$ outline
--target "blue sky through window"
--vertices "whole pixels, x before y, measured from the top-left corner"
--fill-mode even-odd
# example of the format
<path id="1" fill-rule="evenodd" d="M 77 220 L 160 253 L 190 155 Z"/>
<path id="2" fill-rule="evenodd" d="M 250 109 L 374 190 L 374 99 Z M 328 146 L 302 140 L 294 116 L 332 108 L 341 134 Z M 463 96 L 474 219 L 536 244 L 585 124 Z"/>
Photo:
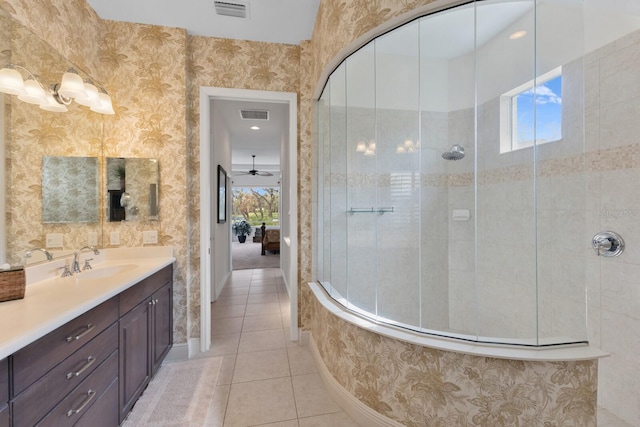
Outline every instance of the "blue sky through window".
<path id="1" fill-rule="evenodd" d="M 535 136 L 537 144 L 561 139 L 562 76 L 560 75 L 536 86 L 535 101 L 533 88 L 513 97 L 512 102 L 516 103 L 517 118 L 516 137 L 513 143 L 515 149 L 533 145 L 534 135 L 534 109 L 535 107 L 536 132 Z"/>

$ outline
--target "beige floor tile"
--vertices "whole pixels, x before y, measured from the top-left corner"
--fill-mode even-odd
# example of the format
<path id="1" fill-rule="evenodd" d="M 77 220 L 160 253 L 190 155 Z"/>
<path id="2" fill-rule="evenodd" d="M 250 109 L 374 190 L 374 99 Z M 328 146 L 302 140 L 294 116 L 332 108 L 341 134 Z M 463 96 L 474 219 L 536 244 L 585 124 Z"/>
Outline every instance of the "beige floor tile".
<path id="1" fill-rule="evenodd" d="M 225 288 L 220 292 L 219 297 L 241 296 L 248 295 L 251 288 L 249 286 L 241 287 L 229 286 L 225 286 Z"/>
<path id="2" fill-rule="evenodd" d="M 317 369 L 312 354 L 308 348 L 301 346 L 293 347 L 287 349 L 289 360 L 289 364 L 292 375 L 301 375 L 317 373 Z"/>
<path id="3" fill-rule="evenodd" d="M 238 350 L 240 338 L 240 334 L 234 334 L 232 335 L 223 335 L 212 337 L 211 347 L 207 354 L 211 353 L 212 356 L 226 355 L 231 354 L 236 354 Z"/>
<path id="4" fill-rule="evenodd" d="M 217 382 L 217 386 L 224 385 L 231 385 L 235 369 L 235 364 L 237 356 L 236 354 L 231 354 L 223 356 L 223 360 Z"/>
<path id="5" fill-rule="evenodd" d="M 298 420 L 289 420 L 291 421 L 286 421 L 273 423 L 263 424 L 259 426 L 261 427 L 299 427 Z"/>
<path id="6" fill-rule="evenodd" d="M 235 369 L 232 382 L 236 383 L 276 378 L 287 377 L 291 376 L 290 372 L 287 352 L 282 348 L 277 350 L 273 350 L 245 353 L 238 354 L 236 361 Z"/>
<path id="7" fill-rule="evenodd" d="M 244 295 L 240 296 L 220 297 L 214 302 L 214 304 L 221 305 L 242 305 L 247 303 L 248 296 Z"/>
<path id="8" fill-rule="evenodd" d="M 242 332 L 238 349 L 238 353 L 252 352 L 257 351 L 269 350 L 285 348 L 285 342 L 282 328 L 272 330 L 257 331 L 247 332 Z"/>
<path id="9" fill-rule="evenodd" d="M 280 314 L 281 310 L 279 303 L 275 302 L 270 303 L 256 304 L 247 304 L 245 312 L 245 316 L 249 316 L 269 314 Z"/>
<path id="10" fill-rule="evenodd" d="M 290 378 L 280 378 L 244 383 L 232 384 L 229 397 L 224 423 L 225 427 L 243 427 L 292 420 L 297 418 L 295 402 Z"/>
<path id="11" fill-rule="evenodd" d="M 360 427 L 360 425 L 354 421 L 344 412 L 340 412 L 336 413 L 306 418 L 299 418 L 299 427 Z"/>
<path id="12" fill-rule="evenodd" d="M 230 335 L 240 333 L 242 330 L 244 319 L 243 317 L 230 317 L 224 318 L 212 319 L 212 337 L 223 335 Z"/>
<path id="13" fill-rule="evenodd" d="M 277 302 L 279 301 L 277 293 L 269 293 L 267 294 L 259 294 L 249 295 L 247 299 L 247 304 L 257 304 Z"/>
<path id="14" fill-rule="evenodd" d="M 245 311 L 246 305 L 217 305 L 214 303 L 212 304 L 211 317 L 213 319 L 225 318 L 230 317 L 242 317 L 245 315 Z"/>
<path id="15" fill-rule="evenodd" d="M 249 292 L 249 295 L 261 294 L 276 293 L 277 293 L 277 290 L 275 285 L 254 286 L 252 285 Z"/>
<path id="16" fill-rule="evenodd" d="M 221 386 L 217 386 L 214 393 L 207 415 L 206 421 L 204 427 L 223 427 L 225 413 L 230 389 L 230 385 L 225 385 Z"/>
<path id="17" fill-rule="evenodd" d="M 242 328 L 242 332 L 266 330 L 282 328 L 283 327 L 282 322 L 281 315 L 277 314 L 265 314 L 267 315 L 245 316 Z"/>
<path id="18" fill-rule="evenodd" d="M 326 390 L 319 374 L 308 374 L 306 375 L 292 376 L 292 380 L 296 402 L 296 406 L 299 418 L 340 412 L 341 408 L 335 403 Z"/>

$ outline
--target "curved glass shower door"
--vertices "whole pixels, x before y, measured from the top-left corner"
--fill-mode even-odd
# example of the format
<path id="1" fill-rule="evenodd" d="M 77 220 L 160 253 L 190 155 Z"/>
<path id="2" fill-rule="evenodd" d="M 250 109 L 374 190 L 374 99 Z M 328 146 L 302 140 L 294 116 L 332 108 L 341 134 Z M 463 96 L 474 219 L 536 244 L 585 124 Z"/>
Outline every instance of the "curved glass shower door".
<path id="1" fill-rule="evenodd" d="M 538 346 L 586 341 L 586 295 L 587 271 L 594 255 L 589 243 L 598 226 L 589 192 L 588 147 L 585 118 L 598 96 L 585 89 L 585 76 L 598 51 L 612 49 L 617 40 L 640 27 L 633 19 L 623 20 L 598 0 L 584 5 L 582 1 L 483 0 L 425 16 L 378 37 L 347 58 L 332 74 L 318 103 L 317 185 L 318 205 L 316 260 L 316 276 L 332 296 L 353 310 L 377 320 L 418 331 L 476 341 Z"/>

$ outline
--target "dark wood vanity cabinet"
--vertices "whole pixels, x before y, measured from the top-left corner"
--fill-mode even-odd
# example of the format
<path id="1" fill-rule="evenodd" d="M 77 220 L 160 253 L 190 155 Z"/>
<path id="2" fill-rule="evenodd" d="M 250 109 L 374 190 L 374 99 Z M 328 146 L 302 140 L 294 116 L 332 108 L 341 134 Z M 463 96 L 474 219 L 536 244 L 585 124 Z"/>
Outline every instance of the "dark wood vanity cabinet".
<path id="1" fill-rule="evenodd" d="M 120 306 L 121 310 L 119 347 L 120 351 L 120 422 L 122 422 L 159 368 L 164 358 L 173 344 L 172 291 L 172 271 L 170 267 L 156 273 L 121 295 Z"/>
<path id="2" fill-rule="evenodd" d="M 32 343 L 0 362 L 0 427 L 11 426 L 72 426 L 113 427 L 122 422 L 159 367 L 172 345 L 172 266 L 168 266 L 142 281 Z"/>
<path id="3" fill-rule="evenodd" d="M 10 424 L 9 395 L 9 374 L 8 359 L 5 358 L 0 361 L 0 427 L 8 427 Z"/>

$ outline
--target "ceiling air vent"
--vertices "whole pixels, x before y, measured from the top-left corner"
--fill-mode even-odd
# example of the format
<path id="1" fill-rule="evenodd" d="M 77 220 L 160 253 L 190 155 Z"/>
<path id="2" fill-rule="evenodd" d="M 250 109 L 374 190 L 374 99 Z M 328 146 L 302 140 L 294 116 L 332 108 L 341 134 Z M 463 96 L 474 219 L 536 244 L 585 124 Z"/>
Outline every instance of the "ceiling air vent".
<path id="1" fill-rule="evenodd" d="M 267 110 L 255 110 L 241 109 L 240 112 L 242 119 L 247 120 L 269 120 L 269 111 Z"/>
<path id="2" fill-rule="evenodd" d="M 238 2 L 234 2 L 214 1 L 215 9 L 217 14 L 221 15 L 234 17 L 245 18 L 247 17 L 247 8 L 246 4 Z"/>

